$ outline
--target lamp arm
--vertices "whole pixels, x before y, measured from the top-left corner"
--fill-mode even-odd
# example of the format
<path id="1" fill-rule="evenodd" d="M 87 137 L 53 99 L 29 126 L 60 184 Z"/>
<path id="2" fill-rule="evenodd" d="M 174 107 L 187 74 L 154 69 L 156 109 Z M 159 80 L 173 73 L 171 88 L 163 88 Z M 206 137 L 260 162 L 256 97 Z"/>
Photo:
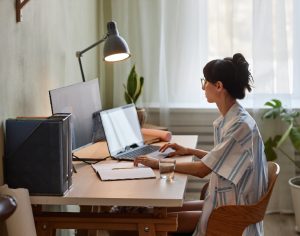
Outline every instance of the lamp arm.
<path id="1" fill-rule="evenodd" d="M 88 51 L 94 47 L 105 41 L 107 39 L 108 35 L 106 34 L 103 38 L 98 41 L 85 49 L 81 51 L 77 51 L 76 54 L 77 57 L 81 57 L 84 53 Z"/>
<path id="2" fill-rule="evenodd" d="M 85 78 L 82 66 L 81 58 L 82 57 L 78 56 L 78 60 L 79 64 L 82 77 L 83 82 L 85 82 Z"/>
<path id="3" fill-rule="evenodd" d="M 78 59 L 79 64 L 82 77 L 83 82 L 85 82 L 85 78 L 82 66 L 81 58 L 83 54 L 93 48 L 106 40 L 108 36 L 108 35 L 107 33 L 104 37 L 95 43 L 91 45 L 85 49 L 81 51 L 77 51 L 76 54 L 76 56 Z"/>

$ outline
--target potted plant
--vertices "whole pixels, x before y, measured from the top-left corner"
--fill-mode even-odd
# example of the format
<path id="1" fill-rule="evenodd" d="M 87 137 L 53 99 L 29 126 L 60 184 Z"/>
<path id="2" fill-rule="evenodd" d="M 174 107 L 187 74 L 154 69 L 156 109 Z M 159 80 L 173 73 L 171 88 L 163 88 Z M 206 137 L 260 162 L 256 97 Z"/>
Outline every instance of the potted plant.
<path id="1" fill-rule="evenodd" d="M 124 97 L 127 104 L 134 103 L 136 107 L 140 124 L 141 126 L 142 127 L 146 119 L 146 110 L 143 108 L 139 107 L 138 108 L 136 104 L 143 90 L 144 81 L 143 77 L 138 75 L 135 68 L 134 64 L 128 76 L 127 80 L 127 84 L 123 84 L 124 88 Z"/>
<path id="2" fill-rule="evenodd" d="M 285 151 L 281 145 L 289 139 L 293 147 L 296 151 L 300 152 L 300 127 L 297 121 L 300 115 L 300 113 L 292 109 L 287 109 L 283 107 L 281 101 L 277 99 L 273 99 L 265 103 L 265 106 L 268 106 L 269 108 L 263 115 L 263 119 L 274 119 L 279 118 L 282 122 L 286 124 L 286 130 L 280 135 L 276 135 L 273 137 L 269 137 L 265 142 L 265 151 L 268 161 L 277 160 L 277 152 L 288 158 L 296 167 L 300 169 L 300 163 L 298 162 Z M 295 215 L 295 219 L 296 223 L 295 230 L 300 233 L 300 176 L 297 176 L 289 179 L 289 183 L 291 191 L 294 209 Z"/>

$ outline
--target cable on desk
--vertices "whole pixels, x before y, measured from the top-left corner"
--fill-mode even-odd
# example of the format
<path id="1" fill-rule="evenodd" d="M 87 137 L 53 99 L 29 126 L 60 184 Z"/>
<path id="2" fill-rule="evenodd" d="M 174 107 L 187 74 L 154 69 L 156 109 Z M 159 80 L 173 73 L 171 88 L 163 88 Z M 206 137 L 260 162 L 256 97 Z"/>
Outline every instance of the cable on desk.
<path id="1" fill-rule="evenodd" d="M 83 158 L 81 158 L 73 154 L 72 153 L 73 158 L 77 161 L 80 161 L 90 165 L 95 164 L 99 162 L 104 161 L 107 159 L 111 157 L 112 156 L 107 156 L 102 159 L 97 160 L 93 161 L 88 161 Z"/>

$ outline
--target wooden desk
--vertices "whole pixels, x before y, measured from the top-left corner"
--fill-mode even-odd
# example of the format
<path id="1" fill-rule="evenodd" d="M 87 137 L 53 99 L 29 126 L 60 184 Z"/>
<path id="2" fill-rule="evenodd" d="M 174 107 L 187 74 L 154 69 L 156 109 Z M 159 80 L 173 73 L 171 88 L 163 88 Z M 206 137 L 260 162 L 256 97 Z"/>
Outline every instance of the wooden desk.
<path id="1" fill-rule="evenodd" d="M 159 179 L 159 174 L 156 170 L 156 179 L 109 181 L 101 181 L 90 166 L 80 162 L 74 164 L 77 171 L 73 176 L 73 184 L 70 190 L 63 196 L 30 196 L 32 205 L 69 205 L 92 206 L 122 206 L 153 207 L 153 212 L 140 214 L 120 213 L 88 213 L 80 212 L 76 213 L 64 212 L 48 212 L 40 211 L 34 212 L 37 232 L 38 236 L 55 236 L 55 229 L 93 229 L 116 230 L 134 230 L 138 231 L 140 236 L 152 235 L 167 235 L 168 231 L 176 230 L 177 226 L 177 217 L 168 217 L 166 207 L 177 207 L 182 206 L 187 182 L 187 176 L 177 173 L 175 175 L 175 181 L 171 182 L 167 182 Z M 195 148 L 197 141 L 197 136 L 174 136 L 172 142 L 176 142 L 188 147 Z M 192 161 L 192 156 L 177 157 L 177 162 L 188 161 Z"/>

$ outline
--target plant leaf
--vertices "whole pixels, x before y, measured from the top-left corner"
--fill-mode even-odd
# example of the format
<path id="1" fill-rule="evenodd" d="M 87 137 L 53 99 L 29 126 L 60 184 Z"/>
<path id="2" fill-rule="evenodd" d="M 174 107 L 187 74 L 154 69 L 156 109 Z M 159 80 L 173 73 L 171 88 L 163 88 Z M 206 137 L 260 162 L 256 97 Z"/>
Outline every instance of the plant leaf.
<path id="1" fill-rule="evenodd" d="M 286 113 L 281 113 L 281 116 L 280 114 L 282 121 L 283 121 L 289 124 L 293 123 L 294 117 L 293 118 L 292 113 L 290 113 L 284 112 Z"/>
<path id="2" fill-rule="evenodd" d="M 144 77 L 140 77 L 139 80 L 139 85 L 135 95 L 135 101 L 138 99 L 143 89 L 144 79 Z"/>
<path id="3" fill-rule="evenodd" d="M 270 101 L 269 101 L 267 102 L 263 105 L 268 106 L 269 106 L 273 108 L 276 106 Z"/>
<path id="4" fill-rule="evenodd" d="M 144 78 L 139 76 L 136 72 L 135 67 L 135 65 L 134 65 L 131 70 L 128 76 L 127 82 L 127 86 L 124 86 L 125 92 L 124 94 L 125 100 L 128 103 L 136 103 L 137 100 L 141 94 L 143 87 L 144 82 Z"/>
<path id="5" fill-rule="evenodd" d="M 127 92 L 125 90 L 124 97 L 127 104 L 133 103 L 133 100 Z"/>
<path id="6" fill-rule="evenodd" d="M 293 110 L 290 115 L 294 118 L 296 118 L 300 116 L 300 112 L 296 111 Z"/>
<path id="7" fill-rule="evenodd" d="M 275 109 L 272 109 L 267 111 L 263 114 L 262 118 L 264 119 L 268 119 L 273 118 L 274 119 L 278 116 L 277 113 L 279 113 L 273 110 Z"/>
<path id="8" fill-rule="evenodd" d="M 124 98 L 127 104 L 129 104 L 133 102 L 131 97 L 130 96 L 127 91 L 127 88 L 125 84 L 123 84 L 124 90 L 125 91 L 124 94 Z"/>
<path id="9" fill-rule="evenodd" d="M 135 90 L 136 92 L 137 80 L 137 74 L 135 70 L 135 64 L 132 68 L 128 77 L 127 84 L 127 92 L 131 98 L 134 98 Z"/>
<path id="10" fill-rule="evenodd" d="M 280 100 L 276 99 L 272 99 L 272 100 L 274 103 L 276 107 L 282 107 L 282 104 Z"/>
<path id="11" fill-rule="evenodd" d="M 290 132 L 289 136 L 292 143 L 295 149 L 300 152 L 300 127 L 293 127 Z"/>
<path id="12" fill-rule="evenodd" d="M 291 131 L 293 127 L 293 123 L 291 123 L 287 130 L 285 132 L 281 137 L 276 146 L 277 148 L 281 146 L 286 140 L 288 138 Z"/>
<path id="13" fill-rule="evenodd" d="M 273 108 L 277 108 L 282 107 L 282 104 L 280 100 L 276 99 L 272 99 L 272 100 L 267 102 L 263 105 L 268 106 L 269 106 Z"/>
<path id="14" fill-rule="evenodd" d="M 276 137 L 275 136 L 274 140 L 270 137 L 265 143 L 265 151 L 264 149 L 266 156 L 266 157 L 268 161 L 272 161 L 277 159 L 277 155 L 274 149 L 276 146 L 276 140 L 275 142 Z"/>
<path id="15" fill-rule="evenodd" d="M 268 119 L 272 118 L 274 119 L 278 117 L 282 112 L 283 111 L 282 104 L 279 100 L 275 99 L 272 99 L 272 100 L 265 103 L 265 104 L 263 105 L 271 107 L 263 114 L 262 118 L 264 119 Z"/>

